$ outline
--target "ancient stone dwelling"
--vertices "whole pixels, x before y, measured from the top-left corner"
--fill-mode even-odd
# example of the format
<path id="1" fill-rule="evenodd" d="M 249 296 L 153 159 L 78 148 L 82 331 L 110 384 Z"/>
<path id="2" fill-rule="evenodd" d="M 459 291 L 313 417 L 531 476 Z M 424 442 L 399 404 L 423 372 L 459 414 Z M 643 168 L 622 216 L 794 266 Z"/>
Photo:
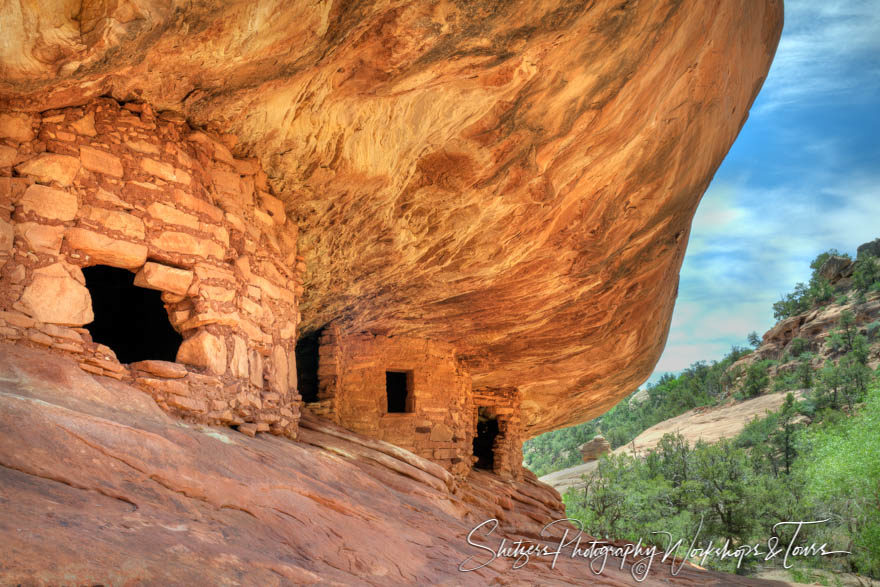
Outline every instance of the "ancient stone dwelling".
<path id="1" fill-rule="evenodd" d="M 296 338 L 298 285 L 297 228 L 287 220 L 282 204 L 274 197 L 256 160 L 234 159 L 227 145 L 178 121 L 156 118 L 149 107 L 103 99 L 82 107 L 48 111 L 40 115 L 0 114 L 0 167 L 5 177 L 0 178 L 0 264 L 0 333 L 3 339 L 47 347 L 75 356 L 83 370 L 133 382 L 150 394 L 165 409 L 181 417 L 207 423 L 234 425 L 244 432 L 269 431 L 278 434 L 296 435 L 299 402 L 293 353 Z"/>
<path id="2" fill-rule="evenodd" d="M 423 339 L 399 336 L 391 337 L 368 334 L 344 335 L 336 324 L 330 324 L 309 344 L 300 344 L 298 360 L 304 398 L 311 410 L 354 431 L 390 442 L 439 463 L 456 473 L 465 473 L 473 466 L 513 478 L 521 476 L 521 432 L 516 391 L 512 389 L 472 389 L 471 378 L 450 345 Z"/>
<path id="3" fill-rule="evenodd" d="M 2 188 L 0 337 L 20 344 L 37 345 L 75 356 L 82 370 L 135 383 L 174 415 L 201 423 L 231 425 L 248 434 L 267 432 L 295 437 L 301 402 L 297 382 L 296 338 L 304 259 L 297 255 L 297 227 L 290 221 L 256 160 L 234 158 L 223 138 L 196 131 L 175 117 L 157 117 L 148 106 L 100 99 L 80 107 L 29 114 L 0 114 Z M 521 430 L 516 389 L 472 389 L 471 379 L 451 345 L 436 341 L 396 336 L 346 335 L 333 323 L 322 330 L 311 351 L 299 351 L 304 392 L 312 410 L 356 432 L 391 442 L 464 475 L 474 466 L 512 479 L 521 476 Z"/>

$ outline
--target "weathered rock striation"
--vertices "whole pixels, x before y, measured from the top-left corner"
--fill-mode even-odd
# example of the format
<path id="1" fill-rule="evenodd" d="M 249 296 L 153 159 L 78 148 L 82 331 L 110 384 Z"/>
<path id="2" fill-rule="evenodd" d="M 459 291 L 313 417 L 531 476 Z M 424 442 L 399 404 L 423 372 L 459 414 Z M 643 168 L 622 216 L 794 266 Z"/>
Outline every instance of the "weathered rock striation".
<path id="1" fill-rule="evenodd" d="M 782 2 L 520 2 L 237 2 L 223 3 L 144 0 L 110 3 L 88 1 L 53 4 L 54 12 L 32 2 L 3 7 L 5 42 L 0 49 L 0 128 L 9 140 L 0 147 L 0 171 L 53 176 L 59 189 L 76 180 L 72 160 L 47 142 L 43 155 L 19 163 L 14 144 L 31 142 L 34 127 L 21 121 L 40 112 L 86 104 L 101 96 L 149 105 L 166 117 L 223 134 L 238 159 L 258 158 L 281 204 L 268 206 L 270 219 L 286 212 L 301 230 L 299 246 L 304 259 L 303 334 L 336 320 L 346 334 L 405 335 L 454 345 L 473 379 L 473 390 L 517 388 L 525 437 L 597 416 L 639 384 L 650 373 L 665 341 L 690 224 L 697 202 L 745 120 L 774 54 L 782 23 Z M 98 148 L 82 150 L 76 163 L 116 179 L 127 172 Z M 118 265 L 143 266 L 139 248 L 99 245 Z M 54 250 L 59 236 L 50 228 L 30 228 L 23 238 Z M 158 160 L 142 171 L 172 183 L 187 180 Z M 44 288 L 75 287 L 55 268 L 39 277 Z M 175 281 L 145 268 L 141 280 Z M 87 137 L 93 123 L 84 117 L 76 132 Z M 86 235 L 73 232 L 64 238 L 85 245 Z M 85 303 L 71 321 L 86 322 Z M 71 213 L 61 197 L 57 214 Z M 13 237 L 0 232 L 0 245 Z"/>

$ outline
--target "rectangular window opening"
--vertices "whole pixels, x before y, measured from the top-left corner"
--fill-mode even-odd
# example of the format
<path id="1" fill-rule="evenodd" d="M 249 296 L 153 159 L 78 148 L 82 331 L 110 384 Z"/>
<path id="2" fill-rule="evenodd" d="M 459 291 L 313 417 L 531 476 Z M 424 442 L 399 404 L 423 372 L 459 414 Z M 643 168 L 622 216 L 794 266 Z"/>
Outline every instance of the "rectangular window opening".
<path id="1" fill-rule="evenodd" d="M 386 371 L 386 381 L 387 413 L 408 413 L 413 412 L 413 395 L 412 391 L 413 375 L 413 371 Z"/>

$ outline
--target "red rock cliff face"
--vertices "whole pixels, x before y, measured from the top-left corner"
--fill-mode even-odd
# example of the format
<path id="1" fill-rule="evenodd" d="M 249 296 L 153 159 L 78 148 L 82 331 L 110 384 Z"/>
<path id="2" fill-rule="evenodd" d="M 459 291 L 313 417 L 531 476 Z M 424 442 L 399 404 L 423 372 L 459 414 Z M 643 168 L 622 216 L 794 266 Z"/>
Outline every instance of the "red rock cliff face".
<path id="1" fill-rule="evenodd" d="M 52 14 L 34 12 L 36 5 L 16 4 L 3 7 L 4 33 L 13 36 L 0 49 L 0 97 L 6 109 L 39 110 L 76 104 L 99 95 L 145 102 L 183 115 L 193 124 L 236 134 L 238 156 L 258 156 L 299 227 L 308 265 L 302 309 L 304 333 L 337 318 L 347 330 L 411 335 L 451 342 L 463 352 L 476 387 L 519 388 L 527 436 L 599 415 L 647 377 L 664 345 L 691 219 L 701 195 L 744 122 L 769 67 L 781 30 L 781 1 L 537 2 L 220 2 L 124 1 L 59 3 Z"/>

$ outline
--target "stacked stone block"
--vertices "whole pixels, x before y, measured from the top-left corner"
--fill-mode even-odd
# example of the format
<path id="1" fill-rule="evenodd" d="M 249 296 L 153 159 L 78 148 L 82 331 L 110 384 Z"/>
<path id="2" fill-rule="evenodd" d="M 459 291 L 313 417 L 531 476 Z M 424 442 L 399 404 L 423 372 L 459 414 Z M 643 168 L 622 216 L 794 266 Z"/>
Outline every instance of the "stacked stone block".
<path id="1" fill-rule="evenodd" d="M 470 377 L 459 362 L 451 345 L 417 338 L 366 334 L 345 335 L 332 323 L 322 334 L 320 346 L 318 403 L 310 404 L 316 412 L 356 432 L 389 442 L 438 463 L 457 474 L 464 474 L 471 469 L 475 426 Z M 387 413 L 386 371 L 406 371 L 412 373 L 412 413 Z"/>
<path id="2" fill-rule="evenodd" d="M 299 411 L 294 352 L 304 262 L 296 253 L 297 229 L 286 217 L 282 202 L 274 196 L 258 161 L 233 157 L 230 137 L 222 139 L 193 129 L 174 116 L 156 116 L 148 106 L 98 99 L 82 107 L 43 113 L 0 113 L 0 338 L 21 344 L 38 345 L 75 356 L 84 370 L 136 383 L 168 411 L 198 422 L 234 425 L 247 434 L 264 431 L 295 436 Z M 93 309 L 81 268 L 101 264 L 132 270 L 137 286 L 160 290 L 170 323 L 184 338 L 175 363 L 147 361 L 122 366 L 110 348 L 92 341 L 84 326 L 93 320 Z"/>

